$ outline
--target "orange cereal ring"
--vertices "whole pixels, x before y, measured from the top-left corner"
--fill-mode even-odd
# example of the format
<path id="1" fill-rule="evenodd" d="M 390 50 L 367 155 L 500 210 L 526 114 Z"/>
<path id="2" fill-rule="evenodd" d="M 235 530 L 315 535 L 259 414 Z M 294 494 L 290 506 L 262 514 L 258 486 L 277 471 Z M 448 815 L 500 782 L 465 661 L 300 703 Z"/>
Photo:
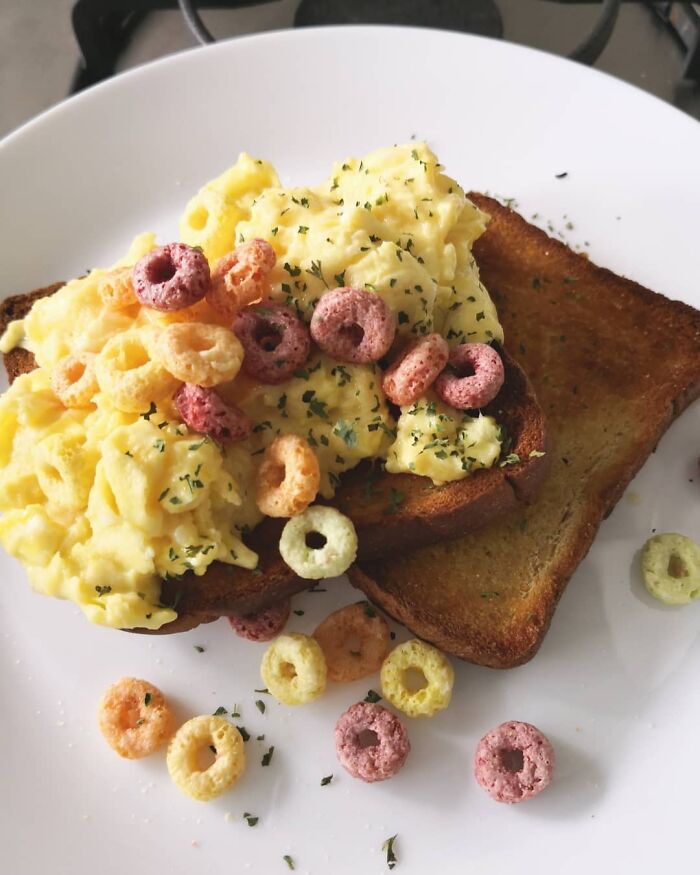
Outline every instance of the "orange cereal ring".
<path id="1" fill-rule="evenodd" d="M 265 452 L 257 474 L 256 485 L 256 501 L 261 512 L 268 516 L 289 518 L 299 515 L 315 500 L 320 484 L 320 469 L 317 456 L 304 438 L 291 434 L 284 434 L 274 439 Z"/>
<path id="2" fill-rule="evenodd" d="M 98 293 L 105 304 L 113 309 L 123 309 L 138 303 L 132 280 L 132 271 L 130 267 L 116 269 L 108 272 L 99 277 L 97 287 Z"/>
<path id="3" fill-rule="evenodd" d="M 181 381 L 207 387 L 211 387 L 231 380 L 238 374 L 243 360 L 243 347 L 234 333 L 228 329 L 221 326 L 197 322 L 182 322 L 169 325 L 158 337 L 153 347 L 154 356 L 167 371 Z"/>
<path id="4" fill-rule="evenodd" d="M 219 260 L 212 274 L 212 284 L 207 296 L 207 300 L 213 308 L 230 319 L 242 308 L 266 297 L 269 291 L 268 277 L 276 261 L 275 251 L 269 243 L 259 238 L 255 238 L 240 245 Z"/>
<path id="5" fill-rule="evenodd" d="M 142 758 L 155 752 L 174 732 L 174 720 L 161 691 L 153 685 L 143 680 L 128 677 L 124 677 L 112 685 L 106 692 L 100 703 L 98 711 L 98 721 L 101 732 L 111 747 L 122 757 L 132 759 Z"/>
<path id="6" fill-rule="evenodd" d="M 323 651 L 326 661 L 328 679 L 335 682 L 349 682 L 362 678 L 379 670 L 388 652 L 390 640 L 390 631 L 384 618 L 367 602 L 359 602 L 340 609 L 330 614 L 312 633 Z"/>
<path id="7" fill-rule="evenodd" d="M 89 352 L 80 352 L 65 357 L 58 362 L 51 371 L 50 379 L 51 387 L 58 398 L 66 408 L 77 408 L 89 406 L 95 393 L 99 388 L 95 370 L 95 364 L 96 356 Z"/>

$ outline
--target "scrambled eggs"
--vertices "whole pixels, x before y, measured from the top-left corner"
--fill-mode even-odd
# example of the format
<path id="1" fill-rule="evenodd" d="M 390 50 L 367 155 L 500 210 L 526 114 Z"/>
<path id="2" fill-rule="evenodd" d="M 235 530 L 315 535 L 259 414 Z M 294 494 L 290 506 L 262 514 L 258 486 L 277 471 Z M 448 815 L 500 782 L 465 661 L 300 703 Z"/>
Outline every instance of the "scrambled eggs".
<path id="1" fill-rule="evenodd" d="M 500 454 L 499 429 L 493 418 L 452 411 L 431 394 L 392 418 L 381 388 L 381 371 L 376 365 L 342 365 L 317 352 L 289 382 L 276 386 L 255 384 L 242 375 L 217 390 L 244 409 L 255 424 L 251 438 L 224 448 L 184 427 L 170 400 L 133 414 L 119 410 L 107 394 L 99 391 L 88 409 L 64 409 L 50 388 L 50 370 L 70 352 L 99 352 L 111 337 L 132 329 L 151 333 L 178 315 L 154 313 L 137 304 L 117 311 L 104 304 L 97 290 L 103 270 L 96 269 L 35 304 L 23 323 L 12 323 L 0 343 L 3 352 L 20 343 L 34 353 L 39 368 L 17 379 L 0 401 L 0 543 L 26 566 L 33 587 L 40 592 L 74 600 L 92 621 L 119 628 L 158 628 L 176 617 L 175 610 L 160 603 L 160 579 L 190 570 L 201 576 L 214 560 L 255 569 L 258 559 L 241 538 L 262 519 L 253 497 L 253 480 L 259 455 L 276 435 L 289 432 L 304 436 L 319 455 L 322 496 L 332 498 L 341 474 L 366 458 L 384 458 L 388 472 L 416 472 L 438 483 L 463 478 L 475 468 L 492 466 Z M 407 337 L 438 331 L 451 343 L 502 341 L 502 330 L 471 253 L 472 243 L 485 230 L 485 217 L 443 171 L 427 145 L 418 143 L 379 151 L 335 166 L 329 180 L 313 188 L 283 189 L 272 166 L 243 154 L 232 168 L 208 184 L 189 202 L 180 224 L 181 241 L 201 248 L 212 265 L 238 243 L 259 236 L 273 245 L 278 259 L 272 275 L 272 298 L 293 307 L 308 321 L 321 294 L 340 285 L 362 287 L 381 296 L 397 316 L 398 333 Z M 130 266 L 155 245 L 152 234 L 141 234 L 117 266 Z"/>

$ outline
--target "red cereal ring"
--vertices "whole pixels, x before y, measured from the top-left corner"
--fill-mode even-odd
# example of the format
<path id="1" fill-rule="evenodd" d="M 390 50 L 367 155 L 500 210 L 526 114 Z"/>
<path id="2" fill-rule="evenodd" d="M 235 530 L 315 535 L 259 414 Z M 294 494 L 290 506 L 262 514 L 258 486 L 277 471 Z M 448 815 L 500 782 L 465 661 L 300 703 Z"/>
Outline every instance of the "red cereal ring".
<path id="1" fill-rule="evenodd" d="M 264 306 L 246 307 L 237 314 L 233 323 L 233 329 L 244 349 L 243 371 L 250 377 L 263 383 L 277 384 L 285 381 L 306 362 L 310 349 L 309 329 L 293 310 L 281 304 L 268 304 Z"/>
<path id="2" fill-rule="evenodd" d="M 291 599 L 287 598 L 280 601 L 257 613 L 248 615 L 229 615 L 228 620 L 232 629 L 238 636 L 254 642 L 267 642 L 278 636 L 284 628 L 289 617 L 291 606 Z"/>
<path id="3" fill-rule="evenodd" d="M 448 366 L 437 378 L 434 385 L 435 392 L 447 404 L 458 409 L 477 409 L 483 407 L 495 398 L 502 386 L 505 378 L 504 367 L 500 356 L 496 350 L 487 344 L 479 343 L 467 343 L 456 347 L 450 354 Z"/>
<path id="4" fill-rule="evenodd" d="M 328 292 L 322 296 L 313 314 L 310 325 L 311 336 L 320 348 L 329 356 L 339 361 L 359 364 L 377 361 L 388 352 L 394 339 L 396 328 L 395 317 L 383 299 L 376 294 L 355 288 L 343 287 Z"/>
<path id="5" fill-rule="evenodd" d="M 185 425 L 197 432 L 209 435 L 220 443 L 233 442 L 243 440 L 250 434 L 252 423 L 239 408 L 229 405 L 211 388 L 185 383 L 173 397 Z"/>
<path id="6" fill-rule="evenodd" d="M 510 721 L 502 724 L 484 736 L 477 745 L 474 762 L 474 771 L 477 782 L 498 802 L 515 803 L 534 797 L 547 787 L 551 780 L 554 767 L 554 751 L 550 742 L 536 727 L 522 722 Z"/>
<path id="7" fill-rule="evenodd" d="M 337 721 L 335 729 L 335 742 L 337 755 L 340 762 L 350 775 L 368 783 L 384 780 L 392 777 L 403 767 L 411 748 L 406 729 L 398 718 L 385 708 L 377 704 L 362 702 L 350 707 Z"/>
<path id="8" fill-rule="evenodd" d="M 134 266 L 132 274 L 132 282 L 136 296 L 143 305 L 160 311 L 175 311 L 191 306 L 204 298 L 210 286 L 210 271 L 208 262 L 201 250 L 181 243 L 171 243 L 152 250 L 140 259 Z"/>
<path id="9" fill-rule="evenodd" d="M 384 374 L 382 386 L 385 394 L 390 401 L 399 406 L 410 405 L 423 396 L 446 366 L 450 353 L 448 344 L 442 336 L 436 333 L 431 333 L 410 344 L 391 365 Z"/>

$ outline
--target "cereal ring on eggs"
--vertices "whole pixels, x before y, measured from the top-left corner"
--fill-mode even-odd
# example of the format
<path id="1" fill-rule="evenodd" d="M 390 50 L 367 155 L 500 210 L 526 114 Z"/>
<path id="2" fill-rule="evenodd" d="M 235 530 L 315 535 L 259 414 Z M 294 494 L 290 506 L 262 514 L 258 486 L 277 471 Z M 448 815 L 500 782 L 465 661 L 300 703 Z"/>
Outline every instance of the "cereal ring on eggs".
<path id="1" fill-rule="evenodd" d="M 209 435 L 221 444 L 243 440 L 250 434 L 252 423 L 242 410 L 225 402 L 213 389 L 186 383 L 178 391 L 174 399 L 180 415 L 187 426 L 197 432 Z"/>
<path id="2" fill-rule="evenodd" d="M 100 730 L 111 747 L 122 757 L 132 759 L 144 757 L 154 753 L 172 734 L 174 727 L 173 717 L 160 690 L 146 681 L 128 677 L 124 677 L 112 685 L 105 693 L 98 710 L 98 721 Z"/>
<path id="3" fill-rule="evenodd" d="M 254 614 L 244 615 L 229 615 L 228 620 L 232 629 L 238 636 L 250 641 L 259 642 L 270 641 L 281 633 L 289 617 L 291 606 L 291 598 L 286 598 Z"/>
<path id="4" fill-rule="evenodd" d="M 326 685 L 326 666 L 323 652 L 315 639 L 299 633 L 282 635 L 275 639 L 265 653 L 261 665 L 261 676 L 269 692 L 281 703 L 289 705 L 306 704 L 316 699 L 324 692 Z"/>
<path id="5" fill-rule="evenodd" d="M 181 726 L 170 742 L 167 753 L 167 766 L 172 780 L 185 794 L 198 801 L 209 801 L 223 794 L 239 779 L 245 768 L 245 755 L 243 739 L 238 729 L 220 716 L 202 715 L 191 719 Z M 215 761 L 203 770 L 200 759 L 212 746 L 215 750 Z"/>
<path id="6" fill-rule="evenodd" d="M 212 284 L 207 296 L 207 301 L 217 312 L 231 320 L 240 309 L 266 298 L 269 291 L 269 275 L 276 262 L 276 255 L 272 246 L 263 239 L 256 238 L 239 245 L 232 251 L 219 260 L 212 274 Z"/>
<path id="7" fill-rule="evenodd" d="M 455 408 L 464 410 L 481 408 L 494 399 L 502 387 L 505 377 L 503 362 L 497 351 L 486 343 L 466 343 L 459 346 L 451 352 L 447 369 L 440 374 L 434 384 L 435 391 L 445 403 Z"/>
<path id="8" fill-rule="evenodd" d="M 150 358 L 147 346 L 148 340 L 147 336 L 137 329 L 130 330 L 113 336 L 104 347 L 97 358 L 95 368 L 99 388 L 109 396 L 116 407 L 125 412 L 142 412 L 148 409 L 151 403 L 160 401 L 172 395 L 181 383 L 158 363 Z"/>
<path id="9" fill-rule="evenodd" d="M 124 309 L 139 302 L 135 292 L 132 281 L 132 268 L 126 267 L 109 271 L 98 277 L 97 290 L 104 304 L 113 309 Z"/>
<path id="10" fill-rule="evenodd" d="M 89 352 L 80 352 L 63 357 L 53 368 L 50 375 L 51 388 L 63 405 L 67 408 L 77 408 L 89 406 L 99 387 L 95 369 L 96 356 Z"/>
<path id="11" fill-rule="evenodd" d="M 357 288 L 342 287 L 325 293 L 316 307 L 310 323 L 311 336 L 320 348 L 329 356 L 340 361 L 359 364 L 377 361 L 388 352 L 394 339 L 396 328 L 395 317 L 383 299 L 376 294 Z"/>
<path id="12" fill-rule="evenodd" d="M 305 439 L 296 435 L 287 434 L 276 437 L 266 449 L 256 477 L 256 502 L 262 513 L 271 517 L 293 517 L 303 512 L 315 499 L 320 485 L 320 468 L 317 456 Z"/>
<path id="13" fill-rule="evenodd" d="M 516 721 L 510 721 L 500 725 L 482 738 L 477 745 L 474 761 L 474 770 L 477 781 L 497 802 L 516 803 L 534 797 L 547 787 L 551 780 L 554 767 L 554 751 L 550 742 L 537 728 L 529 724 Z"/>
<path id="14" fill-rule="evenodd" d="M 209 265 L 202 251 L 182 243 L 171 243 L 154 249 L 141 258 L 133 268 L 132 279 L 137 298 L 143 305 L 164 311 L 177 310 L 193 305 L 205 297 L 211 282 Z"/>
<path id="15" fill-rule="evenodd" d="M 306 579 L 319 579 L 337 576 L 344 573 L 355 560 L 358 544 L 357 535 L 352 521 L 334 508 L 323 506 L 311 506 L 302 513 L 289 520 L 283 529 L 279 544 L 280 555 L 286 564 L 300 577 Z M 324 541 L 323 547 L 315 548 L 307 545 L 307 537 L 313 533 L 320 535 Z"/>
<path id="16" fill-rule="evenodd" d="M 157 338 L 153 347 L 154 356 L 167 371 L 183 382 L 209 387 L 232 380 L 239 372 L 243 359 L 243 349 L 237 337 L 229 330 L 221 326 L 197 322 L 181 322 L 169 325 Z"/>
<path id="17" fill-rule="evenodd" d="M 312 634 L 323 650 L 326 661 L 328 680 L 335 682 L 350 682 L 371 674 L 379 670 L 389 649 L 390 633 L 387 623 L 367 601 L 346 606 L 330 614 L 316 629 Z"/>
<path id="18" fill-rule="evenodd" d="M 385 708 L 377 704 L 361 702 L 350 707 L 337 721 L 334 734 L 338 759 L 351 776 L 369 783 L 388 779 L 394 776 L 404 765 L 411 748 L 406 729 L 398 718 Z"/>
<path id="19" fill-rule="evenodd" d="M 644 582 L 649 593 L 663 603 L 672 605 L 687 604 L 700 596 L 700 546 L 688 537 L 674 533 L 656 534 L 645 542 L 641 554 L 641 565 Z"/>
<path id="20" fill-rule="evenodd" d="M 243 346 L 245 353 L 242 370 L 252 378 L 263 383 L 278 384 L 290 378 L 307 360 L 310 348 L 309 330 L 305 323 L 290 309 L 280 304 L 267 304 L 263 307 L 247 307 L 237 314 L 233 323 L 233 329 Z"/>
<path id="21" fill-rule="evenodd" d="M 424 395 L 445 367 L 448 361 L 450 351 L 446 340 L 440 334 L 432 333 L 411 343 L 384 373 L 382 385 L 387 398 L 395 404 L 401 406 L 412 404 Z"/>
<path id="22" fill-rule="evenodd" d="M 382 691 L 385 698 L 395 707 L 411 717 L 432 716 L 449 705 L 454 681 L 454 671 L 452 665 L 442 653 L 430 645 L 418 639 L 412 639 L 397 646 L 384 661 L 380 675 Z M 410 689 L 408 673 L 412 671 L 422 676 L 426 683 L 417 689 Z"/>

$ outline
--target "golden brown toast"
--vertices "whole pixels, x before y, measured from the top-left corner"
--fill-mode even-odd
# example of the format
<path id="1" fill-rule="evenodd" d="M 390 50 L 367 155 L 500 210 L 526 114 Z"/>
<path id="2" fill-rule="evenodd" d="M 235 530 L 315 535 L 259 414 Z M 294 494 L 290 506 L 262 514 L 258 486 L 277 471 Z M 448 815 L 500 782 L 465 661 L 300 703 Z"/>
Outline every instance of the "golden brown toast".
<path id="1" fill-rule="evenodd" d="M 700 394 L 700 312 L 648 290 L 589 262 L 488 197 L 469 195 L 492 218 L 487 231 L 474 247 L 483 279 L 494 298 L 504 328 L 507 348 L 516 355 L 531 379 L 547 418 L 553 447 L 551 472 L 537 501 L 468 536 L 384 561 L 361 562 L 350 571 L 350 579 L 375 603 L 418 635 L 454 655 L 489 667 L 506 668 L 528 662 L 540 646 L 565 585 L 589 549 L 599 526 L 675 417 Z"/>

